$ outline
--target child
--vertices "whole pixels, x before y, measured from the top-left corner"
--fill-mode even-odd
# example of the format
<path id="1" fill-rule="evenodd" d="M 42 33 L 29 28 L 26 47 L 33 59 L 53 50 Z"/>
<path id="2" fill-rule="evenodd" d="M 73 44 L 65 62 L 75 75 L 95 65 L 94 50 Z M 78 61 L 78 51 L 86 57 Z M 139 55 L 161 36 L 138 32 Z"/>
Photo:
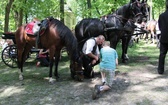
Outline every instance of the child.
<path id="1" fill-rule="evenodd" d="M 101 91 L 102 93 L 103 91 L 111 89 L 114 77 L 115 77 L 115 73 L 116 65 L 118 65 L 118 55 L 115 49 L 111 48 L 110 47 L 110 43 L 111 42 L 107 41 L 105 43 L 104 41 L 103 47 L 100 51 L 100 59 L 101 57 L 100 65 L 100 69 L 102 81 L 103 85 L 95 85 L 94 90 L 92 95 L 92 99 L 94 99 L 98 98 L 98 97 Z"/>

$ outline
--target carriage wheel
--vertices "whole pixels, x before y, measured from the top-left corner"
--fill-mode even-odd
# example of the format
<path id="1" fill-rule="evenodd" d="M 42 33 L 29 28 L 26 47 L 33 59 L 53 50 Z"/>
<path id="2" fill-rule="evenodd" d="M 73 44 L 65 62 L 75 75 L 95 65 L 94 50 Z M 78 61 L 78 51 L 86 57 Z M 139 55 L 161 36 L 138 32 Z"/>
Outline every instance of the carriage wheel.
<path id="1" fill-rule="evenodd" d="M 8 66 L 12 68 L 16 68 L 17 66 L 17 52 L 16 45 L 10 45 L 8 46 L 3 49 L 1 57 L 3 62 Z"/>

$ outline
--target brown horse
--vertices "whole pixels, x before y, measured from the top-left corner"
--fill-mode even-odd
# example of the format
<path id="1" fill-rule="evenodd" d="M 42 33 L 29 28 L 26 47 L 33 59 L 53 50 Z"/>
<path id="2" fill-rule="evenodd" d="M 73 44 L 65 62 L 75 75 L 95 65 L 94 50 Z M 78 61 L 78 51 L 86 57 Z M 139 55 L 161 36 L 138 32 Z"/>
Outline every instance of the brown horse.
<path id="1" fill-rule="evenodd" d="M 157 21 L 155 20 L 151 20 L 147 22 L 146 25 L 146 30 L 149 31 L 149 35 L 147 32 L 145 39 L 147 43 L 149 38 L 150 40 L 151 38 L 153 45 L 155 43 L 156 33 L 156 27 Z M 150 33 L 151 36 L 149 36 Z"/>
<path id="2" fill-rule="evenodd" d="M 55 74 L 56 78 L 59 78 L 57 68 L 58 70 L 58 66 L 61 49 L 65 46 L 67 48 L 68 54 L 70 58 L 70 65 L 72 79 L 73 78 L 77 77 L 78 80 L 83 80 L 82 62 L 81 62 L 79 53 L 78 52 L 78 46 L 76 38 L 72 33 L 70 29 L 61 22 L 59 20 L 55 19 L 51 18 L 53 19 L 48 19 L 48 26 L 45 31 L 39 38 L 40 44 L 38 44 L 39 48 L 42 48 L 49 49 L 50 61 L 49 80 L 49 82 L 53 83 L 52 74 L 52 69 L 54 61 L 55 61 L 55 69 L 54 76 Z M 24 24 L 23 26 L 19 27 L 16 32 L 15 37 L 16 42 L 17 46 L 18 54 L 17 52 L 18 58 L 19 77 L 20 80 L 23 80 L 23 65 L 25 61 L 26 56 L 32 47 L 35 46 L 36 41 L 36 37 L 32 35 L 28 35 L 26 32 Z M 55 56 L 55 60 L 54 58 Z"/>

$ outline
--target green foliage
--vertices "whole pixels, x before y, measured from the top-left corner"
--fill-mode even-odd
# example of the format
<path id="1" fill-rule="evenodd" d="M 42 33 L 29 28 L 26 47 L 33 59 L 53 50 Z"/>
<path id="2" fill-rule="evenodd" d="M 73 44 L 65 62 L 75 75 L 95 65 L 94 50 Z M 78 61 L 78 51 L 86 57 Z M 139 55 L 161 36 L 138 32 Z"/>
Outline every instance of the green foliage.
<path id="1" fill-rule="evenodd" d="M 164 1 L 164 2 L 161 0 L 153 0 L 153 6 L 152 4 L 153 9 L 153 13 L 154 19 L 158 19 L 159 15 L 165 11 L 165 6 L 166 8 L 165 1 L 165 0 Z"/>
<path id="2" fill-rule="evenodd" d="M 27 14 L 28 18 L 28 22 L 30 22 L 35 17 L 40 19 L 40 20 L 50 16 L 52 16 L 56 18 L 59 18 L 60 16 L 60 4 L 59 6 L 60 0 L 15 0 L 12 6 L 10 14 L 9 29 L 11 31 L 12 31 L 16 30 L 17 26 L 16 25 L 15 14 L 16 16 L 16 11 L 18 12 L 21 8 L 23 11 L 24 20 L 23 18 L 23 25 L 26 21 L 25 19 Z M 98 18 L 104 15 L 110 14 L 110 13 L 126 3 L 130 2 L 130 0 L 91 0 L 91 7 L 89 10 L 88 7 L 87 0 L 64 0 L 66 6 L 65 7 L 65 12 L 67 11 L 72 13 L 76 18 L 77 16 L 77 21 L 78 21 L 82 18 L 92 17 L 93 18 Z M 165 2 L 164 2 L 161 0 L 153 0 L 153 17 L 156 19 L 158 18 L 159 14 L 161 14 L 165 9 Z M 0 3 L 1 8 L 0 9 L 0 32 L 3 32 L 4 28 L 5 8 L 9 0 L 1 0 Z M 148 2 L 149 4 L 152 0 L 148 0 Z M 91 12 L 91 17 L 90 15 Z"/>
<path id="3" fill-rule="evenodd" d="M 7 3 L 8 0 L 1 0 L 0 3 L 0 8 L 1 6 L 0 11 L 0 33 L 3 32 L 3 27 L 4 29 L 3 25 L 4 27 L 4 20 L 5 16 L 4 18 L 5 11 L 5 7 Z M 0 35 L 1 37 L 1 33 Z"/>
<path id="4" fill-rule="evenodd" d="M 74 8 L 71 10 L 78 10 L 73 12 L 77 15 L 75 16 L 78 16 L 84 18 L 85 18 L 89 17 L 89 13 L 91 10 L 91 17 L 96 18 L 98 18 L 104 15 L 106 15 L 112 13 L 112 10 L 116 10 L 118 8 L 122 5 L 126 4 L 128 0 L 126 1 L 121 0 L 116 2 L 116 0 L 91 0 L 91 6 L 92 4 L 90 11 L 87 6 L 87 2 L 86 0 L 84 1 L 76 0 L 78 2 L 75 2 L 75 6 L 74 7 L 74 3 L 69 3 L 70 5 L 70 7 Z M 71 2 L 75 0 L 66 0 L 68 1 L 66 2 L 71 1 Z"/>
<path id="5" fill-rule="evenodd" d="M 17 0 L 14 4 L 16 8 L 14 8 L 16 9 L 14 10 L 23 9 L 24 13 L 24 15 L 28 15 L 28 18 L 30 22 L 34 17 L 35 19 L 35 17 L 40 19 L 40 20 L 50 16 L 58 17 L 59 15 L 59 0 L 34 0 L 36 1 L 32 0 L 27 0 L 27 2 L 21 0 L 20 2 L 18 1 Z"/>

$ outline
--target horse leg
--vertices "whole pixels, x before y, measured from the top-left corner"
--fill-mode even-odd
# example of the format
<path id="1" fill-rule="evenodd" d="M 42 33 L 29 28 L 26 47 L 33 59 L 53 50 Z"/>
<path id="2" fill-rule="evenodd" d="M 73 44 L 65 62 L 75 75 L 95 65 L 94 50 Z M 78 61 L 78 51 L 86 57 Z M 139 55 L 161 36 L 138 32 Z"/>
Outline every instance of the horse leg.
<path id="1" fill-rule="evenodd" d="M 134 44 L 135 37 L 133 36 L 132 36 L 129 42 L 129 46 L 132 47 Z"/>
<path id="2" fill-rule="evenodd" d="M 153 45 L 155 42 L 155 36 L 154 31 L 151 32 L 152 41 Z"/>
<path id="3" fill-rule="evenodd" d="M 26 58 L 32 46 L 31 46 L 27 44 L 26 44 L 24 48 L 20 47 L 22 48 L 18 48 L 18 61 L 19 75 L 19 80 L 23 80 L 23 67 L 24 63 L 26 60 Z"/>
<path id="4" fill-rule="evenodd" d="M 146 33 L 145 38 L 146 43 L 148 43 L 148 35 L 150 34 Z"/>
<path id="5" fill-rule="evenodd" d="M 54 60 L 55 48 L 53 47 L 52 46 L 49 50 L 50 62 L 49 75 L 49 83 L 54 83 L 55 79 L 52 78 L 52 71 Z M 56 58 L 55 59 L 56 61 Z"/>
<path id="6" fill-rule="evenodd" d="M 117 44 L 119 41 L 119 37 L 117 35 L 119 34 L 114 35 L 116 36 L 110 38 L 110 47 L 116 49 L 117 45 Z"/>
<path id="7" fill-rule="evenodd" d="M 129 37 L 123 37 L 122 40 L 122 55 L 121 59 L 122 57 L 122 62 L 125 63 L 127 62 L 129 58 L 127 54 L 128 44 L 131 38 L 131 36 L 127 36 Z"/>
<path id="8" fill-rule="evenodd" d="M 125 51 L 126 57 L 129 61 L 129 58 L 127 54 L 129 42 L 131 40 L 131 36 L 128 36 L 126 42 L 125 47 Z"/>
<path id="9" fill-rule="evenodd" d="M 144 35 L 144 33 L 140 35 L 140 39 L 143 39 Z"/>
<path id="10" fill-rule="evenodd" d="M 52 72 L 53 64 L 54 60 L 50 58 L 50 63 L 49 76 L 49 83 L 53 83 L 54 81 L 54 79 L 52 77 Z"/>
<path id="11" fill-rule="evenodd" d="M 23 80 L 23 59 L 22 55 L 24 50 L 23 48 L 17 48 L 17 62 L 19 70 L 18 68 L 19 78 L 19 80 Z"/>
<path id="12" fill-rule="evenodd" d="M 58 69 L 58 65 L 60 60 L 60 54 L 61 56 L 60 52 L 61 53 L 60 51 L 56 51 L 55 56 L 55 67 L 54 76 L 57 78 L 55 79 L 59 79 Z"/>

